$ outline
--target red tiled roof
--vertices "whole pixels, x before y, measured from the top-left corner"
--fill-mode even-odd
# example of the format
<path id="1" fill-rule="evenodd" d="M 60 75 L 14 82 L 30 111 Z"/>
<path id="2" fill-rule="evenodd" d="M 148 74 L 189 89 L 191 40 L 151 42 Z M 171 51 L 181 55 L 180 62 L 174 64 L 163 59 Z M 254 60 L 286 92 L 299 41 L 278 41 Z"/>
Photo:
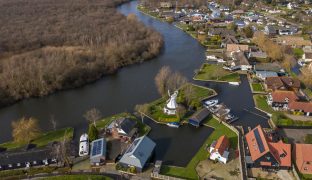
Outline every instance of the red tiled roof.
<path id="1" fill-rule="evenodd" d="M 229 142 L 228 138 L 224 135 L 222 136 L 217 140 L 215 148 L 219 153 L 219 154 L 223 155 L 224 151 L 228 148 L 229 148 Z"/>
<path id="2" fill-rule="evenodd" d="M 263 156 L 269 152 L 271 153 L 279 164 L 280 166 L 289 167 L 291 166 L 291 146 L 290 144 L 286 144 L 281 141 L 280 141 L 276 143 L 272 142 L 268 142 L 265 135 L 263 130 L 259 124 L 258 126 L 249 132 L 245 135 L 252 161 L 255 161 Z M 261 161 L 260 164 L 264 166 L 270 166 L 272 162 L 267 162 Z M 256 129 L 259 133 L 259 137 L 257 141 L 255 134 Z M 263 143 L 263 151 L 261 152 L 260 150 L 259 143 Z"/>
<path id="3" fill-rule="evenodd" d="M 248 147 L 251 155 L 251 159 L 254 161 L 261 157 L 265 154 L 270 151 L 266 138 L 262 129 L 260 125 L 258 125 L 258 126 L 246 134 L 245 137 L 247 141 Z M 263 146 L 265 151 L 261 152 L 260 151 L 257 140 L 255 136 L 254 132 L 257 128 L 260 136 L 260 139 L 258 140 L 262 141 Z"/>
<path id="4" fill-rule="evenodd" d="M 289 109 L 294 110 L 302 110 L 304 112 L 312 112 L 312 103 L 310 102 L 298 102 L 297 101 L 289 103 Z"/>
<path id="5" fill-rule="evenodd" d="M 294 154 L 297 167 L 300 172 L 304 174 L 312 174 L 312 158 L 311 154 L 312 150 L 312 144 L 295 144 Z"/>
<path id="6" fill-rule="evenodd" d="M 272 154 L 279 163 L 280 166 L 287 167 L 291 167 L 291 144 L 286 144 L 282 142 L 282 140 L 276 143 L 270 142 L 269 141 L 269 146 L 271 154 Z"/>
<path id="7" fill-rule="evenodd" d="M 290 91 L 276 91 L 272 92 L 273 103 L 274 102 L 285 102 L 286 98 L 288 99 L 288 102 L 293 102 L 297 100 L 298 100 L 298 98 L 296 94 L 294 93 L 296 92 Z"/>

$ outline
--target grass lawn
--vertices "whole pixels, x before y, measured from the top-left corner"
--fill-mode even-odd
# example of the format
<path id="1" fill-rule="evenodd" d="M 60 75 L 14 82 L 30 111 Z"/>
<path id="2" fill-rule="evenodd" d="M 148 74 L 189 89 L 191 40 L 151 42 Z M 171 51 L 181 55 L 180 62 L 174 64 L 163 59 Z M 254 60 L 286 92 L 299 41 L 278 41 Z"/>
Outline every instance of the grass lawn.
<path id="1" fill-rule="evenodd" d="M 229 138 L 231 146 L 231 148 L 236 149 L 237 147 L 238 142 L 238 138 L 236 134 L 231 130 L 224 125 L 219 123 L 216 119 L 210 117 L 206 120 L 205 124 L 206 124 L 214 128 L 214 130 L 212 134 L 208 137 L 202 146 L 186 167 L 184 167 L 162 166 L 161 170 L 161 174 L 188 179 L 198 179 L 198 177 L 195 169 L 196 167 L 199 162 L 208 158 L 208 152 L 206 149 L 207 145 L 210 145 L 213 141 L 218 139 L 220 136 L 225 135 Z"/>
<path id="2" fill-rule="evenodd" d="M 253 91 L 258 92 L 263 92 L 264 90 L 263 86 L 261 85 L 263 84 L 257 83 L 253 83 L 251 84 L 252 86 Z"/>
<path id="3" fill-rule="evenodd" d="M 96 121 L 96 127 L 98 130 L 102 129 L 106 127 L 112 122 L 120 118 L 125 117 L 135 121 L 137 121 L 137 127 L 139 131 L 140 136 L 147 134 L 151 129 L 149 126 L 141 122 L 141 119 L 137 119 L 136 117 L 129 113 L 124 113 L 126 112 L 114 115 L 104 118 L 101 120 Z"/>
<path id="4" fill-rule="evenodd" d="M 195 76 L 194 79 L 199 80 L 209 80 L 233 82 L 240 82 L 240 77 L 238 73 L 233 73 L 227 70 L 223 69 L 223 67 L 222 65 L 214 64 L 210 64 L 204 63 L 199 71 Z"/>
<path id="5" fill-rule="evenodd" d="M 73 138 L 74 129 L 72 128 L 65 128 L 59 130 L 47 132 L 48 133 L 44 133 L 37 138 L 35 139 L 30 143 L 35 144 L 36 144 L 37 147 L 42 147 L 47 145 L 48 143 L 56 141 L 59 141 L 63 139 L 65 134 L 66 139 L 70 140 L 71 139 Z M 27 144 L 22 144 L 11 141 L 1 144 L 0 143 L 0 148 L 5 148 L 8 150 L 17 149 L 15 148 L 20 148 L 26 145 Z"/>
<path id="6" fill-rule="evenodd" d="M 171 122 L 175 122 L 182 121 L 175 115 L 168 115 L 163 113 L 163 109 L 166 104 L 168 97 L 164 97 L 166 98 L 161 98 L 157 100 L 150 103 L 150 115 L 154 120 L 166 123 Z M 211 89 L 191 84 L 186 84 L 188 85 L 183 86 L 179 91 L 177 99 L 177 102 L 180 103 L 183 101 L 184 97 L 184 90 L 190 86 L 191 86 L 191 90 L 193 93 L 193 99 L 192 104 L 198 104 L 200 105 L 201 100 L 202 100 L 211 96 L 215 94 L 215 91 Z M 191 114 L 189 113 L 188 112 L 186 116 L 182 118 L 182 120 L 187 119 Z"/>
<path id="7" fill-rule="evenodd" d="M 269 113 L 273 113 L 274 112 L 272 108 L 267 104 L 266 97 L 265 95 L 255 95 L 253 96 L 256 107 L 264 111 Z"/>
<path id="8" fill-rule="evenodd" d="M 56 176 L 44 178 L 46 180 L 86 180 L 84 179 L 93 180 L 111 180 L 111 178 L 105 176 L 99 175 L 62 175 L 60 176 Z"/>

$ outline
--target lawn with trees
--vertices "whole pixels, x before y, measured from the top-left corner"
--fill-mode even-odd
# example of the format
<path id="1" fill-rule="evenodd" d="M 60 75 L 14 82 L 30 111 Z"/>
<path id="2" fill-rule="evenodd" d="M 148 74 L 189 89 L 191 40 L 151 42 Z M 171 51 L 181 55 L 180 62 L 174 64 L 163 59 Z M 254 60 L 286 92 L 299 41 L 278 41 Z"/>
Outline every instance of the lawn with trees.
<path id="1" fill-rule="evenodd" d="M 213 141 L 218 139 L 220 136 L 225 135 L 229 138 L 230 142 L 230 148 L 235 149 L 237 149 L 238 140 L 238 136 L 230 129 L 221 123 L 220 123 L 215 119 L 210 117 L 206 120 L 205 124 L 213 128 L 214 128 L 214 130 L 212 134 L 208 137 L 202 146 L 186 167 L 182 167 L 168 166 L 164 165 L 161 169 L 161 174 L 180 178 L 187 179 L 198 179 L 198 176 L 196 171 L 196 167 L 200 161 L 205 160 L 208 158 L 208 152 L 206 149 Z"/>
<path id="2" fill-rule="evenodd" d="M 235 82 L 240 82 L 240 77 L 238 73 L 233 73 L 228 70 L 223 69 L 223 67 L 222 65 L 214 64 L 210 64 L 204 63 L 201 67 L 199 71 L 197 73 L 194 78 L 195 80 L 212 81 L 216 81 Z"/>

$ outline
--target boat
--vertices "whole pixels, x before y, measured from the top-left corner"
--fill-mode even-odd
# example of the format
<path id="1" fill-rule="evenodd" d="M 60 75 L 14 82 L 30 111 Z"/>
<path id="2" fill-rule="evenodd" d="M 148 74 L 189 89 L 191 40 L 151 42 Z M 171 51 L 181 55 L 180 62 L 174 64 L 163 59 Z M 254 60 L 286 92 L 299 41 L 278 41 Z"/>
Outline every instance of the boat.
<path id="1" fill-rule="evenodd" d="M 239 84 L 239 82 L 229 82 L 230 85 L 233 85 L 238 86 Z"/>
<path id="2" fill-rule="evenodd" d="M 214 100 L 209 100 L 204 102 L 204 106 L 207 108 L 215 105 L 218 104 L 218 100 L 216 99 L 212 99 Z"/>
<path id="3" fill-rule="evenodd" d="M 220 63 L 224 63 L 227 62 L 222 59 L 217 59 L 217 62 Z"/>
<path id="4" fill-rule="evenodd" d="M 213 105 L 215 106 L 211 106 L 207 109 L 213 113 L 217 112 L 221 107 L 222 109 L 222 105 Z"/>
<path id="5" fill-rule="evenodd" d="M 208 60 L 217 60 L 216 56 L 212 55 L 207 55 L 206 58 Z"/>
<path id="6" fill-rule="evenodd" d="M 168 125 L 166 126 L 177 128 L 179 128 L 180 124 L 179 122 L 170 122 L 166 124 Z"/>
<path id="7" fill-rule="evenodd" d="M 89 154 L 89 142 L 88 135 L 85 133 L 80 136 L 79 149 L 79 156 L 85 156 Z"/>

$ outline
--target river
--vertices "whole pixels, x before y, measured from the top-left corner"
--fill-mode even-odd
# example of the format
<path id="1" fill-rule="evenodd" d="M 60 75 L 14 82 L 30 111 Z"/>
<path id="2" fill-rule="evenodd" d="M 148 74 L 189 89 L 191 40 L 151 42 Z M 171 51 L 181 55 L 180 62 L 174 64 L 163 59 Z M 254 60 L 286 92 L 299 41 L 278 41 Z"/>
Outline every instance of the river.
<path id="1" fill-rule="evenodd" d="M 110 115 L 125 111 L 132 111 L 135 105 L 152 101 L 159 97 L 154 84 L 154 78 L 160 68 L 166 65 L 182 73 L 190 79 L 193 75 L 195 69 L 200 67 L 205 58 L 205 48 L 200 45 L 197 41 L 179 29 L 170 24 L 158 21 L 139 12 L 136 8 L 136 0 L 118 7 L 118 9 L 121 13 L 126 14 L 133 13 L 137 15 L 138 19 L 147 25 L 154 28 L 163 35 L 165 44 L 162 53 L 157 57 L 141 64 L 133 65 L 120 69 L 118 73 L 107 76 L 91 84 L 86 85 L 80 88 L 58 92 L 54 94 L 41 98 L 32 98 L 21 101 L 13 105 L 0 109 L 0 143 L 12 139 L 11 134 L 11 122 L 25 116 L 33 116 L 39 120 L 40 126 L 43 130 L 53 129 L 49 119 L 54 118 L 57 123 L 57 128 L 73 126 L 77 131 L 77 135 L 86 130 L 84 127 L 87 123 L 83 116 L 84 112 L 94 107 L 98 108 L 104 116 Z"/>

